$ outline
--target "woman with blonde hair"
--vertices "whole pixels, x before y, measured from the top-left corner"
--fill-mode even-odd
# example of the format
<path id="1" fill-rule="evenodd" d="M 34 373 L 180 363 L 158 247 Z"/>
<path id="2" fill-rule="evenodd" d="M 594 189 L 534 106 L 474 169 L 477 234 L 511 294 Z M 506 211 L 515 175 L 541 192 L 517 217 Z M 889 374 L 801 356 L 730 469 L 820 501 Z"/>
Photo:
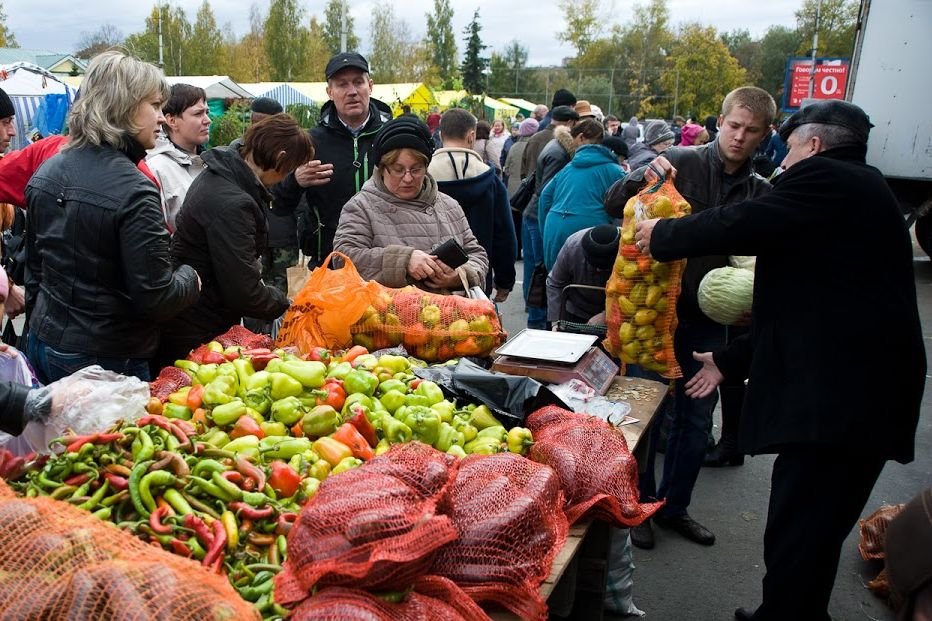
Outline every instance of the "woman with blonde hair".
<path id="1" fill-rule="evenodd" d="M 28 208 L 26 303 L 28 326 L 27 352 L 44 382 L 54 381 L 92 364 L 149 380 L 149 361 L 158 348 L 158 323 L 175 315 L 197 300 L 201 281 L 192 266 L 171 266 L 169 240 L 157 187 L 136 166 L 155 144 L 163 118 L 160 107 L 169 94 L 168 86 L 157 67 L 113 50 L 94 57 L 83 80 L 80 97 L 69 114 L 69 141 L 60 153 L 41 165 L 25 189 Z"/>

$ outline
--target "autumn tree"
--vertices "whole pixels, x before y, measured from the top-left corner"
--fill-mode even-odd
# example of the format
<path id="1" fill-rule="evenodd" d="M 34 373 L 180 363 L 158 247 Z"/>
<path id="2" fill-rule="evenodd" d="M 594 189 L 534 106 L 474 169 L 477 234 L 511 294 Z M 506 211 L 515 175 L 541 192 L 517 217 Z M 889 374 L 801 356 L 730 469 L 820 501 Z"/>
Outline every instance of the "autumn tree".
<path id="1" fill-rule="evenodd" d="M 746 71 L 748 82 L 759 86 L 761 78 L 760 66 L 761 62 L 760 41 L 753 39 L 747 29 L 737 29 L 730 32 L 720 34 L 721 38 L 731 54 Z"/>
<path id="2" fill-rule="evenodd" d="M 809 56 L 816 25 L 816 18 L 818 12 L 818 27 L 819 35 L 817 55 L 821 57 L 850 57 L 853 52 L 859 5 L 856 0 L 803 0 L 803 6 L 795 13 L 797 21 L 797 30 L 803 39 L 797 51 L 800 55 Z"/>
<path id="3" fill-rule="evenodd" d="M 124 42 L 128 51 L 139 58 L 155 64 L 159 63 L 159 14 L 161 10 L 161 17 L 163 70 L 166 76 L 176 76 L 191 73 L 186 70 L 187 56 L 187 46 L 192 34 L 192 28 L 183 9 L 179 6 L 174 7 L 155 5 L 145 21 L 145 28 L 143 32 L 129 35 Z"/>
<path id="4" fill-rule="evenodd" d="M 572 45 L 577 50 L 577 56 L 585 54 L 591 45 L 601 34 L 602 14 L 599 0 L 560 0 L 559 4 L 563 17 L 565 29 L 557 34 L 557 38 Z"/>
<path id="5" fill-rule="evenodd" d="M 480 35 L 482 28 L 478 9 L 476 9 L 473 18 L 464 30 L 466 47 L 463 61 L 461 67 L 462 80 L 464 89 L 471 95 L 478 95 L 486 92 L 486 85 L 485 70 L 488 64 L 488 59 L 481 56 L 483 51 L 488 47 L 482 43 Z"/>
<path id="6" fill-rule="evenodd" d="M 638 114 L 643 116 L 646 112 L 642 104 L 661 91 L 660 77 L 667 65 L 666 56 L 672 48 L 675 38 L 669 26 L 669 11 L 666 0 L 649 0 L 647 6 L 635 5 L 634 20 L 614 32 L 615 46 L 618 55 L 619 69 L 615 74 L 614 86 L 625 114 Z"/>
<path id="7" fill-rule="evenodd" d="M 432 64 L 438 72 L 441 89 L 451 89 L 457 73 L 457 47 L 452 22 L 454 13 L 449 0 L 434 0 L 434 8 L 433 13 L 426 13 L 427 25 L 427 32 L 425 40 Z"/>
<path id="8" fill-rule="evenodd" d="M 0 4 L 0 47 L 9 47 L 14 48 L 19 47 L 14 34 L 8 27 L 6 23 L 7 16 L 4 10 L 2 1 Z"/>
<path id="9" fill-rule="evenodd" d="M 801 43 L 802 37 L 798 31 L 784 26 L 772 26 L 765 33 L 760 42 L 760 52 L 761 60 L 760 67 L 761 77 L 758 85 L 772 94 L 779 105 L 784 85 L 787 59 L 795 54 Z"/>
<path id="10" fill-rule="evenodd" d="M 373 12 L 370 31 L 371 43 L 371 49 L 368 59 L 372 76 L 375 81 L 382 83 L 390 83 L 403 81 L 404 66 L 408 61 L 407 55 L 410 45 L 410 29 L 404 20 L 396 18 L 392 5 L 387 3 L 376 7 Z"/>
<path id="11" fill-rule="evenodd" d="M 123 33 L 113 24 L 105 23 L 93 32 L 83 31 L 77 45 L 78 47 L 74 54 L 77 58 L 86 59 L 92 58 L 98 54 L 122 43 L 124 39 Z"/>
<path id="12" fill-rule="evenodd" d="M 325 39 L 325 32 L 323 24 L 318 20 L 316 16 L 312 16 L 309 23 L 305 65 L 311 81 L 319 81 L 323 79 L 327 62 L 332 54 L 330 52 Z"/>
<path id="13" fill-rule="evenodd" d="M 186 64 L 186 73 L 193 75 L 214 75 L 223 74 L 224 61 L 223 54 L 223 36 L 217 24 L 208 0 L 203 0 L 197 12 L 195 22 L 192 29 L 192 36 L 188 45 L 188 60 Z"/>
<path id="14" fill-rule="evenodd" d="M 306 57 L 307 31 L 302 25 L 304 10 L 298 6 L 297 0 L 272 0 L 264 26 L 264 45 L 269 67 L 271 81 L 293 81 L 306 76 L 307 72 L 303 62 Z"/>
<path id="15" fill-rule="evenodd" d="M 349 0 L 328 0 L 326 7 L 323 26 L 324 36 L 328 52 L 328 58 L 342 51 L 340 48 L 343 25 L 342 17 L 344 12 L 344 4 Z M 359 38 L 354 32 L 354 21 L 346 7 L 346 38 L 347 52 L 359 51 Z"/>
<path id="16" fill-rule="evenodd" d="M 232 52 L 232 59 L 229 71 L 231 76 L 234 80 L 246 82 L 256 82 L 269 81 L 269 69 L 264 46 L 264 18 L 256 4 L 252 4 L 250 8 L 250 30 L 235 46 Z"/>
<path id="17" fill-rule="evenodd" d="M 714 27 L 692 23 L 683 26 L 667 58 L 668 67 L 661 77 L 660 85 L 666 96 L 650 98 L 642 103 L 644 113 L 651 116 L 670 117 L 675 113 L 701 118 L 720 111 L 722 101 L 728 92 L 746 83 L 746 72 L 738 63 L 719 36 Z"/>

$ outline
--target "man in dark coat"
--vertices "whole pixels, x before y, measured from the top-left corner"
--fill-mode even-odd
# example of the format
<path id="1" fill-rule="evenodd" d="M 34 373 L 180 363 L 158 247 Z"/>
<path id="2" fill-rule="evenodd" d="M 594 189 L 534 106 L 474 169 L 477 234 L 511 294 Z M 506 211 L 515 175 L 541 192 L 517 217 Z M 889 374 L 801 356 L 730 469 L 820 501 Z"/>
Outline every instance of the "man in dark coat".
<path id="1" fill-rule="evenodd" d="M 699 397 L 709 394 L 724 377 L 749 378 L 738 446 L 749 454 L 776 453 L 764 545 L 763 603 L 754 613 L 738 608 L 736 618 L 763 621 L 780 619 L 825 620 L 843 541 L 857 520 L 887 459 L 911 462 L 926 370 L 926 365 L 913 272 L 912 246 L 896 200 L 879 171 L 865 163 L 867 137 L 871 126 L 865 113 L 855 105 L 835 100 L 813 103 L 790 117 L 780 130 L 790 149 L 772 192 L 743 203 L 723 206 L 678 219 L 650 220 L 639 224 L 635 244 L 661 261 L 715 254 L 757 255 L 756 273 L 750 333 L 724 350 L 694 355 L 704 366 L 687 385 L 687 394 Z M 869 360 L 880 356 L 884 359 L 883 390 L 870 390 L 877 377 Z M 871 333 L 882 334 L 872 348 Z M 658 162 L 670 173 L 669 161 Z"/>
<path id="2" fill-rule="evenodd" d="M 322 107 L 319 125 L 310 131 L 317 158 L 300 167 L 272 190 L 275 213 L 287 213 L 296 209 L 303 193 L 307 200 L 307 208 L 299 214 L 301 245 L 304 254 L 309 257 L 308 267 L 313 268 L 320 264 L 333 249 L 333 239 L 343 206 L 362 186 L 371 175 L 373 167 L 369 160 L 369 152 L 376 135 L 383 124 L 392 118 L 391 109 L 382 102 L 371 98 L 372 83 L 366 59 L 357 53 L 340 53 L 331 58 L 326 67 L 327 91 L 330 100 Z"/>

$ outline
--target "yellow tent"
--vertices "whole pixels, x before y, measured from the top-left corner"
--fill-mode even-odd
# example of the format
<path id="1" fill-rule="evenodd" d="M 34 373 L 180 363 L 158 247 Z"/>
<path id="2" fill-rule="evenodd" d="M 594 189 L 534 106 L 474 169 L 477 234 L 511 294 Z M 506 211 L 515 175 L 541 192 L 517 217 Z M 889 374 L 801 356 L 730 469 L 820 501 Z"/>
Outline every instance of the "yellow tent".
<path id="1" fill-rule="evenodd" d="M 538 104 L 519 98 L 510 98 L 500 97 L 499 100 L 509 105 L 517 107 L 520 112 L 527 118 Z"/>
<path id="2" fill-rule="evenodd" d="M 432 107 L 440 105 L 432 89 L 424 83 L 405 83 L 383 84 L 374 83 L 372 90 L 372 96 L 388 105 L 392 108 L 394 116 L 398 116 L 403 113 L 403 106 L 408 105 L 412 112 L 426 116 Z"/>
<path id="3" fill-rule="evenodd" d="M 434 95 L 440 107 L 443 109 L 449 108 L 455 103 L 467 96 L 467 92 L 464 90 L 442 90 L 438 91 L 434 91 Z"/>
<path id="4" fill-rule="evenodd" d="M 490 97 L 486 96 L 484 100 L 484 107 L 486 118 L 489 120 L 500 119 L 507 122 L 511 121 L 519 111 L 518 107 L 510 105 Z"/>

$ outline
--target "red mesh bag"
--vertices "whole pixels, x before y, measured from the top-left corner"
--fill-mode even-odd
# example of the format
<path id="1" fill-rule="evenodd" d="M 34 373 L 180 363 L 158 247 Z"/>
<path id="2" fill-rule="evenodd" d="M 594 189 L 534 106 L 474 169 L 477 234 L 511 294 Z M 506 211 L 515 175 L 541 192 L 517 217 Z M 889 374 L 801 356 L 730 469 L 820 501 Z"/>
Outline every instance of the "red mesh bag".
<path id="1" fill-rule="evenodd" d="M 886 568 L 883 568 L 875 578 L 867 582 L 867 587 L 874 595 L 883 599 L 889 599 L 892 593 Z"/>
<path id="2" fill-rule="evenodd" d="M 624 208 L 618 255 L 606 287 L 606 314 L 607 336 L 604 342 L 607 351 L 619 358 L 622 364 L 622 375 L 626 364 L 635 364 L 671 379 L 683 376 L 673 353 L 673 335 L 677 325 L 676 306 L 680 291 L 682 274 L 686 261 L 659 262 L 642 253 L 635 245 L 635 230 L 637 222 L 658 217 L 680 217 L 689 213 L 691 208 L 673 186 L 672 179 L 645 189 L 630 199 Z"/>
<path id="3" fill-rule="evenodd" d="M 406 589 L 429 568 L 438 549 L 456 538 L 457 532 L 448 516 L 436 514 L 437 502 L 455 475 L 456 458 L 419 443 L 394 446 L 389 452 L 359 467 L 325 479 L 315 495 L 304 507 L 288 536 L 288 557 L 275 583 L 276 601 L 287 604 L 305 599 L 314 587 L 347 585 L 375 591 L 393 591 Z"/>
<path id="4" fill-rule="evenodd" d="M 451 579 L 476 602 L 495 602 L 524 619 L 547 619 L 547 606 L 540 594 L 539 587 L 550 573 L 554 557 L 565 542 L 568 530 L 567 520 L 562 512 L 563 496 L 557 476 L 551 469 L 511 453 L 492 455 L 471 455 L 461 461 L 455 482 L 441 503 L 441 510 L 450 515 L 459 533 L 459 538 L 442 548 L 435 561 L 431 573 Z"/>
<path id="5" fill-rule="evenodd" d="M 437 576 L 423 576 L 415 582 L 414 590 L 400 602 L 391 603 L 365 591 L 340 587 L 328 587 L 317 592 L 297 607 L 290 618 L 296 621 L 344 621 L 348 619 L 359 619 L 393 621 L 422 621 L 426 619 L 433 621 L 481 621 L 489 618 L 485 612 L 451 581 Z"/>
<path id="6" fill-rule="evenodd" d="M 868 517 L 859 521 L 860 536 L 858 548 L 863 560 L 883 560 L 885 556 L 885 538 L 888 525 L 904 508 L 906 504 L 883 505 Z"/>
<path id="7" fill-rule="evenodd" d="M 234 325 L 226 332 L 220 335 L 216 336 L 213 340 L 218 342 L 225 348 L 236 346 L 242 347 L 244 349 L 267 348 L 272 348 L 274 344 L 270 336 L 263 334 L 256 334 L 240 325 Z M 203 357 L 209 350 L 207 344 L 202 344 L 188 355 L 187 359 L 199 363 L 203 363 Z"/>
<path id="8" fill-rule="evenodd" d="M 149 383 L 151 396 L 155 397 L 165 402 L 170 394 L 186 386 L 192 385 L 192 380 L 190 375 L 181 369 L 173 366 L 169 367 L 164 367 L 160 372 L 157 378 Z"/>
<path id="9" fill-rule="evenodd" d="M 636 527 L 656 512 L 664 502 L 639 503 L 637 462 L 628 449 L 624 436 L 619 430 L 598 418 L 549 406 L 532 413 L 526 420 L 527 427 L 532 431 L 535 440 L 528 457 L 553 468 L 559 476 L 566 501 L 564 509 L 569 523 L 573 524 L 585 516 L 606 521 L 617 527 Z"/>
<path id="10" fill-rule="evenodd" d="M 224 576 L 209 572 L 197 563 L 149 545 L 76 507 L 48 498 L 17 499 L 8 487 L 0 481 L 0 619 L 67 619 L 71 621 L 163 620 L 167 621 L 236 620 L 260 619 L 253 605 L 240 599 Z"/>
<path id="11" fill-rule="evenodd" d="M 487 356 L 507 338 L 494 306 L 489 300 L 475 300 L 455 295 L 443 295 L 426 292 L 411 286 L 400 289 L 392 289 L 376 284 L 377 292 L 371 305 L 367 307 L 359 321 L 351 328 L 353 343 L 367 347 L 371 351 L 403 344 L 409 353 L 426 361 L 442 361 L 465 356 Z"/>

